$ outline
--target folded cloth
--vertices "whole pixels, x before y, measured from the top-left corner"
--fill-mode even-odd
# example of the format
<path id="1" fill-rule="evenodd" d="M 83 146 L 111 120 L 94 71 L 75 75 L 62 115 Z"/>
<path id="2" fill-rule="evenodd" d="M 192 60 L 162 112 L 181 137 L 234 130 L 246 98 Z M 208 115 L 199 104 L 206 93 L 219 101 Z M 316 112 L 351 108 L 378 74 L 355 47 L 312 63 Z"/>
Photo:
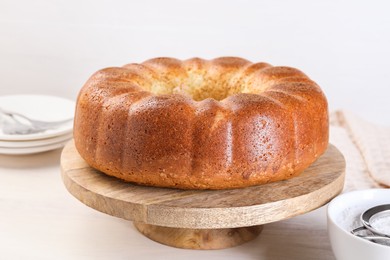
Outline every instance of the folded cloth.
<path id="1" fill-rule="evenodd" d="M 330 118 L 330 142 L 336 146 L 343 154 L 346 160 L 346 175 L 344 191 L 373 188 L 385 188 L 390 187 L 390 127 L 383 127 L 368 122 L 360 118 L 348 111 L 340 110 L 331 113 Z"/>

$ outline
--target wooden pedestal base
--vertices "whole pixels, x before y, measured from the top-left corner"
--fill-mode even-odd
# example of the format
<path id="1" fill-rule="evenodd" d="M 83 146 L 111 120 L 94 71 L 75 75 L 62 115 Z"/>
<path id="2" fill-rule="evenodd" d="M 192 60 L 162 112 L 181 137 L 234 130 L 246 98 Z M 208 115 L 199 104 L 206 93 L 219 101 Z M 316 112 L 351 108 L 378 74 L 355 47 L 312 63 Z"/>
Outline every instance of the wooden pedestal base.
<path id="1" fill-rule="evenodd" d="M 254 239 L 261 233 L 263 226 L 260 225 L 256 226 L 236 228 L 210 229 L 198 229 L 176 228 L 165 227 L 146 224 L 139 222 L 134 222 L 135 227 L 145 236 L 159 243 L 178 248 L 193 249 L 222 249 L 237 246 Z"/>

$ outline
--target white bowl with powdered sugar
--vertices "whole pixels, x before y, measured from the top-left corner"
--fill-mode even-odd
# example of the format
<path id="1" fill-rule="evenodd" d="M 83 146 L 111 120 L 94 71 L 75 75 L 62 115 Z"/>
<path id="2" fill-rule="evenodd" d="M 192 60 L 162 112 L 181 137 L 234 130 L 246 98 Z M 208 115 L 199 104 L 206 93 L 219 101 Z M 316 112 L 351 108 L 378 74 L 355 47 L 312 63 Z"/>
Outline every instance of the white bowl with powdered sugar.
<path id="1" fill-rule="evenodd" d="M 375 242 L 357 236 L 351 233 L 351 231 L 363 225 L 360 218 L 362 213 L 371 208 L 379 205 L 390 204 L 390 189 L 369 189 L 367 190 L 361 190 L 344 193 L 338 196 L 329 203 L 328 208 L 328 232 L 333 252 L 338 260 L 383 260 L 390 259 L 390 245 L 389 240 L 375 240 Z M 386 232 L 390 230 L 390 213 L 385 216 L 380 218 L 373 224 L 378 229 Z"/>

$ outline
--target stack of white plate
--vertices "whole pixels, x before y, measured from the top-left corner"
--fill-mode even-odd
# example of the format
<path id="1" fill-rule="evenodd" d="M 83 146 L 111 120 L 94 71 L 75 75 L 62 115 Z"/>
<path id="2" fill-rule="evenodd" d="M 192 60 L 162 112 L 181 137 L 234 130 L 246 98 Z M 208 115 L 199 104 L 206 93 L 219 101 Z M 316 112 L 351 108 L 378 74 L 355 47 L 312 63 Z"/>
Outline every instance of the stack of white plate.
<path id="1" fill-rule="evenodd" d="M 3 110 L 15 112 L 22 114 L 32 119 L 51 122 L 64 120 L 74 118 L 75 102 L 73 101 L 58 97 L 39 95 L 11 95 L 9 96 L 0 96 L 0 106 Z M 68 141 L 72 139 L 73 125 L 73 119 L 65 124 L 59 126 L 58 128 L 52 129 L 37 133 L 25 134 L 6 134 L 2 132 L 1 125 L 0 121 L 0 154 L 28 154 L 42 152 L 60 148 L 64 146 Z"/>

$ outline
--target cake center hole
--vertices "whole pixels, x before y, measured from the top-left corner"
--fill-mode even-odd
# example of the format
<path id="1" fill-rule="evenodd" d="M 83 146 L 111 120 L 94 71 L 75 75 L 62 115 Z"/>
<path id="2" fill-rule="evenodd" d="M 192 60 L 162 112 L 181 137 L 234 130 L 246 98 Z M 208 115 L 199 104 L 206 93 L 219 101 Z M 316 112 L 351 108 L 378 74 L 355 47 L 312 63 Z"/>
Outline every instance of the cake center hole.
<path id="1" fill-rule="evenodd" d="M 212 98 L 219 101 L 238 93 L 253 93 L 256 91 L 248 89 L 246 85 L 242 81 L 233 75 L 221 75 L 218 77 L 205 76 L 189 72 L 187 78 L 169 78 L 164 82 L 154 83 L 150 91 L 155 94 L 180 94 L 191 97 L 194 101 L 200 101 L 208 98 Z"/>

